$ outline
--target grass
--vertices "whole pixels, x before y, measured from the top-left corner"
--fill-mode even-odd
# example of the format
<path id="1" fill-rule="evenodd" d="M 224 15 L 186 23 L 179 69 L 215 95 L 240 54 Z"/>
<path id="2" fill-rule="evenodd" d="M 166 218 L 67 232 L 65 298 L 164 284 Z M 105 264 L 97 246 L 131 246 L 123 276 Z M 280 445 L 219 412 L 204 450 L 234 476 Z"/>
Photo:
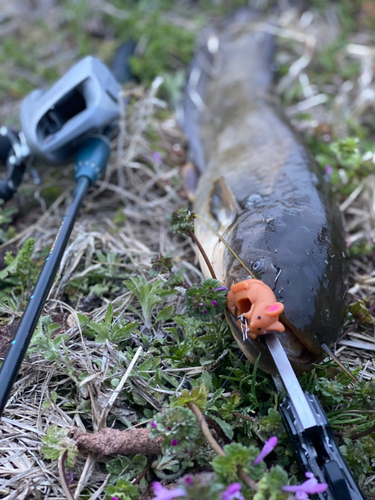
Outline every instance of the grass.
<path id="1" fill-rule="evenodd" d="M 176 484 L 183 474 L 214 470 L 221 489 L 236 480 L 238 464 L 261 481 L 258 499 L 275 496 L 279 483 L 298 472 L 276 408 L 279 399 L 271 378 L 242 358 L 221 316 L 193 318 L 186 310 L 185 290 L 202 280 L 191 240 L 171 232 L 170 217 L 180 206 L 189 207 L 182 185 L 182 168 L 186 161 L 186 141 L 172 112 L 185 78 L 174 77 L 184 71 L 193 51 L 194 37 L 208 20 L 229 11 L 227 2 L 216 6 L 209 2 L 98 2 L 95 9 L 89 2 L 65 1 L 43 13 L 24 1 L 25 12 L 17 17 L 8 10 L 0 52 L 2 123 L 17 125 L 20 99 L 35 87 L 46 88 L 82 56 L 91 52 L 109 63 L 115 48 L 129 36 L 143 41 L 132 67 L 142 81 L 125 89 L 129 104 L 106 176 L 88 196 L 74 231 L 61 269 L 1 423 L 3 457 L 0 467 L 0 498 L 62 498 L 57 459 L 68 448 L 71 488 L 81 499 L 147 497 L 150 483 L 155 479 Z M 374 494 L 374 434 L 352 439 L 374 425 L 373 315 L 368 312 L 375 300 L 374 262 L 372 252 L 375 227 L 373 212 L 374 173 L 372 160 L 374 129 L 371 104 L 366 98 L 372 88 L 371 66 L 358 48 L 373 46 L 368 3 L 335 2 L 328 6 L 315 3 L 304 18 L 291 13 L 280 20 L 281 28 L 277 39 L 278 89 L 290 120 L 307 141 L 322 167 L 326 169 L 344 216 L 349 245 L 350 295 L 345 337 L 336 345 L 336 353 L 360 378 L 355 386 L 328 360 L 300 380 L 305 389 L 316 393 L 324 406 L 343 453 L 360 484 L 368 495 Z M 0 338 L 6 338 L 21 316 L 37 270 L 53 242 L 73 188 L 73 167 L 39 167 L 43 186 L 35 186 L 29 173 L 17 199 L 0 210 L 1 231 Z M 121 429 L 144 427 L 155 421 L 168 438 L 162 453 L 149 461 L 143 456 L 103 459 L 79 454 L 67 432 L 73 427 L 90 432 L 99 430 L 102 412 L 115 393 L 105 425 Z M 221 447 L 227 446 L 227 459 L 216 459 L 189 408 L 192 402 L 207 414 L 210 429 Z M 271 434 L 279 438 L 278 447 L 255 472 L 251 467 L 251 460 Z M 303 54 L 309 43 L 309 64 L 296 75 L 288 70 Z M 158 90 L 151 83 L 162 73 L 169 84 Z M 171 442 L 190 438 L 188 453 Z M 282 467 L 272 484 L 269 468 L 277 463 Z M 316 105 L 311 97 L 325 95 L 326 101 Z M 178 427 L 172 436 L 166 419 Z M 250 499 L 254 495 L 245 485 L 242 490 Z M 128 367 L 134 360 L 135 366 L 125 378 Z M 128 485 L 146 471 L 135 485 Z"/>

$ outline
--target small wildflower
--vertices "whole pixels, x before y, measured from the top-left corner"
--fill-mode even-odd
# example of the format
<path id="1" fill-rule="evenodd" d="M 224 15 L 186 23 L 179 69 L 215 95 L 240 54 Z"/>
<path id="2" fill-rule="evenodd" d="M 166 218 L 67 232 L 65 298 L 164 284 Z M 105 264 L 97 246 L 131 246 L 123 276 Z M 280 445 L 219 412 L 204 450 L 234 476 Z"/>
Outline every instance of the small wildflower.
<path id="1" fill-rule="evenodd" d="M 186 234 L 190 231 L 194 232 L 194 217 L 191 212 L 184 208 L 180 208 L 178 211 L 173 213 L 171 220 L 171 230 L 178 233 L 182 234 Z"/>
<path id="2" fill-rule="evenodd" d="M 151 263 L 150 276 L 156 276 L 160 274 L 165 274 L 170 273 L 173 266 L 173 259 L 169 257 L 165 257 L 160 253 L 161 254 L 157 254 L 151 259 Z"/>
<path id="3" fill-rule="evenodd" d="M 283 490 L 287 492 L 293 492 L 297 494 L 295 496 L 297 500 L 308 500 L 308 494 L 314 494 L 323 493 L 329 486 L 325 483 L 319 483 L 318 481 L 310 471 L 304 474 L 309 479 L 300 485 L 291 485 L 283 486 Z"/>
<path id="4" fill-rule="evenodd" d="M 153 151 L 152 156 L 154 160 L 158 163 L 160 163 L 162 160 L 162 158 L 159 152 L 155 151 Z"/>
<path id="5" fill-rule="evenodd" d="M 226 290 L 228 291 L 228 288 L 226 286 L 222 285 L 223 286 L 220 286 L 214 289 L 214 292 Z"/>
<path id="6" fill-rule="evenodd" d="M 253 465 L 257 465 L 270 453 L 271 453 L 276 446 L 278 441 L 276 436 L 273 436 L 266 442 L 262 450 L 256 459 L 254 460 Z"/>
<path id="7" fill-rule="evenodd" d="M 220 287 L 220 282 L 213 279 L 208 279 L 203 281 L 200 285 L 196 284 L 191 287 L 186 291 L 185 298 L 188 311 L 195 318 L 204 321 L 209 321 L 214 319 L 218 315 L 225 311 L 227 301 L 226 296 L 226 288 Z"/>
<path id="8" fill-rule="evenodd" d="M 177 446 L 178 442 L 178 440 L 177 439 L 173 439 L 171 442 L 172 447 L 173 446 Z"/>
<path id="9" fill-rule="evenodd" d="M 119 500 L 118 497 L 112 497 L 112 500 Z"/>
<path id="10" fill-rule="evenodd" d="M 167 428 L 168 431 L 171 431 L 172 429 L 171 425 L 170 427 L 169 425 Z"/>
<path id="11" fill-rule="evenodd" d="M 157 426 L 158 425 L 154 422 L 156 421 L 152 421 L 151 423 L 151 427 L 156 428 Z"/>
<path id="12" fill-rule="evenodd" d="M 155 482 L 153 484 L 154 493 L 157 495 L 151 500 L 172 500 L 178 497 L 181 497 L 186 495 L 185 491 L 181 488 L 177 488 L 172 490 L 169 490 L 161 485 L 161 483 Z"/>
<path id="13" fill-rule="evenodd" d="M 330 177 L 332 175 L 333 171 L 333 169 L 331 165 L 330 164 L 326 164 L 325 167 L 325 171 L 328 177 Z"/>
<path id="14" fill-rule="evenodd" d="M 189 485 L 193 484 L 193 482 L 194 482 L 192 477 L 190 476 L 186 476 L 185 478 L 185 482 Z"/>
<path id="15" fill-rule="evenodd" d="M 244 500 L 244 496 L 240 493 L 241 487 L 242 487 L 240 483 L 234 483 L 230 485 L 229 485 L 227 489 L 222 493 L 221 500 Z"/>

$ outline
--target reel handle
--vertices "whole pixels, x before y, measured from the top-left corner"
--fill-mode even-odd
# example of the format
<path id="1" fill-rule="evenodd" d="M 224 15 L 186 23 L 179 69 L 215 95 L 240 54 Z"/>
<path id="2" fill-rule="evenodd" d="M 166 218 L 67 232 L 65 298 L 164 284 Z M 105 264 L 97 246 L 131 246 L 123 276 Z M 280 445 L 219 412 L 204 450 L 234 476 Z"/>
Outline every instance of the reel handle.
<path id="1" fill-rule="evenodd" d="M 11 199 L 22 181 L 27 162 L 30 155 L 29 147 L 27 147 L 23 133 L 4 127 L 0 127 L 0 162 L 7 167 L 7 174 L 6 179 L 0 181 L 0 198 L 5 202 Z"/>

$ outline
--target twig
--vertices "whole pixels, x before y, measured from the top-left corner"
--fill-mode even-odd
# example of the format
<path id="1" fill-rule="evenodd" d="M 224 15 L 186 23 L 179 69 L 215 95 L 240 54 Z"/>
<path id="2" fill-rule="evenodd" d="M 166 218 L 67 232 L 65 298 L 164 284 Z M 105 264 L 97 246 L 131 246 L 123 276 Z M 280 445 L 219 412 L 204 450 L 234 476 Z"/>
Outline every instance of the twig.
<path id="1" fill-rule="evenodd" d="M 139 475 L 132 481 L 132 485 L 134 485 L 138 484 L 147 473 L 149 470 L 151 466 L 153 458 L 153 455 L 149 456 L 149 457 L 146 465 Z"/>
<path id="2" fill-rule="evenodd" d="M 66 475 L 65 468 L 65 462 L 67 457 L 68 451 L 69 450 L 65 450 L 58 460 L 58 468 L 60 480 L 61 485 L 67 499 L 68 500 L 74 500 L 74 498 L 69 487 L 69 481 Z"/>
<path id="3" fill-rule="evenodd" d="M 190 402 L 186 404 L 195 415 L 197 419 L 203 433 L 208 442 L 211 447 L 218 455 L 225 456 L 225 452 L 220 446 L 212 435 L 209 429 L 206 421 L 203 414 L 200 410 L 195 404 Z"/>
<path id="4" fill-rule="evenodd" d="M 217 279 L 215 272 L 210 261 L 209 260 L 207 255 L 205 251 L 197 238 L 191 229 L 188 229 L 188 234 L 190 237 L 198 247 L 198 248 L 208 267 L 213 279 Z"/>
<path id="5" fill-rule="evenodd" d="M 82 472 L 77 486 L 74 495 L 74 500 L 78 500 L 80 496 L 80 494 L 85 484 L 85 483 L 89 478 L 91 476 L 92 470 L 92 468 L 89 474 L 88 472 L 91 466 L 95 464 L 93 464 L 93 459 L 91 454 L 89 454 L 87 458 Z"/>
<path id="6" fill-rule="evenodd" d="M 187 405 L 195 415 L 201 428 L 203 434 L 211 447 L 217 454 L 221 456 L 226 456 L 224 451 L 212 435 L 209 429 L 206 421 L 204 416 L 200 410 L 195 404 L 190 402 Z M 251 488 L 255 491 L 258 491 L 258 486 L 245 472 L 239 465 L 237 471 L 240 478 Z"/>
<path id="7" fill-rule="evenodd" d="M 251 488 L 255 491 L 258 491 L 258 487 L 256 483 L 245 473 L 241 466 L 238 466 L 237 471 L 238 476 Z"/>
<path id="8" fill-rule="evenodd" d="M 235 416 L 242 419 L 257 423 L 259 423 L 259 419 L 257 419 L 257 418 L 244 415 L 238 412 L 233 412 L 232 410 L 231 414 Z"/>
<path id="9" fill-rule="evenodd" d="M 365 430 L 365 431 L 350 435 L 350 439 L 358 439 L 358 438 L 366 436 L 375 432 L 375 425 L 374 425 L 369 428 L 370 429 Z"/>

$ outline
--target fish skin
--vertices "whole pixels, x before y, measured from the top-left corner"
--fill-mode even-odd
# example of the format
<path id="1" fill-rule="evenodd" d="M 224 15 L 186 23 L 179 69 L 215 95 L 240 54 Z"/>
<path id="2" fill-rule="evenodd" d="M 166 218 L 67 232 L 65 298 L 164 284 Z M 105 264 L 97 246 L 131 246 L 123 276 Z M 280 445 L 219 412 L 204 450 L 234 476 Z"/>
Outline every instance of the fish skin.
<path id="1" fill-rule="evenodd" d="M 272 91 L 271 53 L 273 41 L 270 35 L 251 30 L 251 23 L 260 19 L 251 11 L 242 11 L 215 34 L 219 40 L 219 52 L 211 55 L 203 43 L 192 66 L 192 71 L 201 72 L 196 87 L 190 91 L 198 92 L 204 105 L 199 110 L 189 97 L 189 84 L 185 104 L 185 129 L 190 145 L 191 156 L 201 174 L 192 210 L 201 215 L 219 232 L 255 275 L 273 289 L 277 300 L 286 306 L 281 320 L 290 330 L 280 337 L 295 370 L 301 372 L 311 369 L 312 363 L 324 358 L 320 343 L 330 345 L 336 341 L 343 322 L 347 287 L 344 232 L 341 215 L 319 168 L 311 154 L 286 119 Z M 209 256 L 217 275 L 228 287 L 248 277 L 248 273 L 210 230 L 197 219 L 194 232 Z M 242 336 L 234 317 L 227 311 L 226 316 L 233 334 L 246 356 L 253 362 L 261 355 L 259 367 L 268 373 L 276 373 L 276 369 L 262 339 L 242 341 Z M 211 275 L 201 258 L 202 273 L 207 277 Z M 264 264 L 259 273 L 251 267 L 258 261 Z"/>

